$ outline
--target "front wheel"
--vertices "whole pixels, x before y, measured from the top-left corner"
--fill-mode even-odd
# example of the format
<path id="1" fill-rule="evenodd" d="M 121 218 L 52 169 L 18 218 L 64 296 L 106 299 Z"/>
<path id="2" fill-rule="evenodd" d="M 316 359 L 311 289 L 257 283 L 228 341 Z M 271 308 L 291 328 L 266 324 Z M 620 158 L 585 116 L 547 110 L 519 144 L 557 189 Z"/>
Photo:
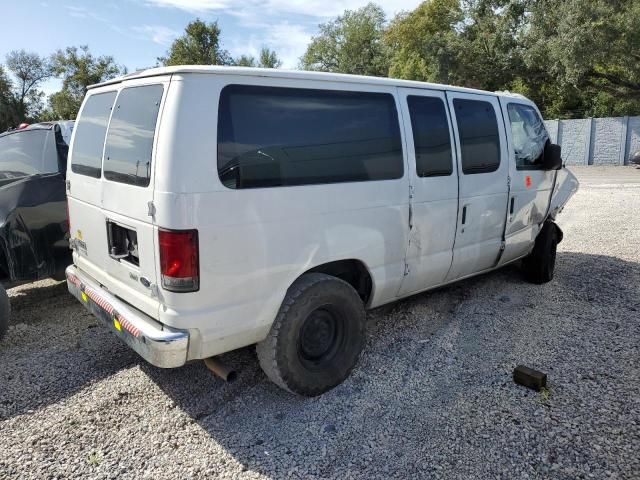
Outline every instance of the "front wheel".
<path id="1" fill-rule="evenodd" d="M 4 287 L 0 284 L 0 340 L 4 337 L 8 329 L 8 325 L 10 316 L 10 304 L 8 296 L 6 291 Z"/>
<path id="2" fill-rule="evenodd" d="M 522 262 L 523 272 L 526 279 L 532 283 L 539 284 L 546 283 L 552 280 L 554 275 L 557 246 L 561 238 L 561 233 L 558 226 L 550 221 L 546 221 L 535 242 L 533 250 Z"/>
<path id="3" fill-rule="evenodd" d="M 312 273 L 301 276 L 288 290 L 268 337 L 257 345 L 256 350 L 261 367 L 270 379 L 279 386 L 293 393 L 308 396 L 319 395 L 331 389 L 346 379 L 357 362 L 365 341 L 365 314 L 363 302 L 351 285 L 335 277 L 319 273 Z"/>

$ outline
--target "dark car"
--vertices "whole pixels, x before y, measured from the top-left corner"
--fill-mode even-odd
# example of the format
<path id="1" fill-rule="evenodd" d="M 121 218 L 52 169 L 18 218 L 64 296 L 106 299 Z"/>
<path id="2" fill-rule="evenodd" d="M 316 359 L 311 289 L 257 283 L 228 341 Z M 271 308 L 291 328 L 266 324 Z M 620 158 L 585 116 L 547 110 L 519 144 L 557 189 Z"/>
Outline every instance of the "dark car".
<path id="1" fill-rule="evenodd" d="M 10 312 L 10 307 L 6 289 L 28 282 L 50 277 L 63 278 L 65 267 L 71 263 L 71 253 L 68 246 L 68 225 L 66 205 L 65 177 L 68 148 L 73 121 L 40 123 L 0 134 L 0 339 L 6 333 Z"/>

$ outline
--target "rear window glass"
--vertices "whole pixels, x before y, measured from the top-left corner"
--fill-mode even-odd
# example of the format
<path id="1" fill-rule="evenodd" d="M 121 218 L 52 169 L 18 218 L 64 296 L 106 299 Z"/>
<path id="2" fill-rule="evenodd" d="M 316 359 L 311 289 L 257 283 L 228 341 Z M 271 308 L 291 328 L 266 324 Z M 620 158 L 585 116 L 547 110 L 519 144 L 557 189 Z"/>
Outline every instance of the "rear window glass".
<path id="1" fill-rule="evenodd" d="M 158 113 L 163 91 L 163 85 L 148 85 L 150 86 L 132 87 L 123 89 L 118 96 L 107 134 L 105 147 L 104 176 L 109 180 L 140 186 L 149 186 L 153 143 Z"/>
<path id="2" fill-rule="evenodd" d="M 498 169 L 500 162 L 500 144 L 497 121 L 494 107 L 490 102 L 464 99 L 453 99 L 460 140 L 463 174 L 475 174 L 492 172 Z"/>
<path id="3" fill-rule="evenodd" d="M 76 133 L 72 153 L 71 166 L 72 172 L 97 178 L 101 176 L 102 157 L 105 135 L 111 111 L 116 95 L 116 91 L 91 95 L 87 100 L 75 127 Z"/>
<path id="4" fill-rule="evenodd" d="M 23 177 L 36 174 L 55 173 L 59 172 L 57 153 L 53 130 L 35 130 L 23 130 L 0 137 L 0 180 Z"/>
<path id="5" fill-rule="evenodd" d="M 232 85 L 224 88 L 220 97 L 218 132 L 218 171 L 222 183 L 230 188 L 254 188 L 394 179 L 403 176 L 403 161 L 399 126 L 394 98 L 391 94 Z"/>
<path id="6" fill-rule="evenodd" d="M 413 134 L 416 162 L 416 168 L 418 176 L 423 177 L 451 175 L 453 170 L 449 125 L 444 102 L 438 98 L 422 96 L 409 96 L 407 98 Z"/>

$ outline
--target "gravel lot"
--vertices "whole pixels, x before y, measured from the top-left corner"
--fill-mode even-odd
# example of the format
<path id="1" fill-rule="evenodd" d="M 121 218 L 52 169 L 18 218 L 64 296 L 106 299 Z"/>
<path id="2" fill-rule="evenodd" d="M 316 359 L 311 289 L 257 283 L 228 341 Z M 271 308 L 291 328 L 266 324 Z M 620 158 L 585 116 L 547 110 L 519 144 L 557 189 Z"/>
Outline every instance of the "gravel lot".
<path id="1" fill-rule="evenodd" d="M 227 385 L 211 375 L 201 363 L 169 371 L 148 366 L 96 322 L 67 292 L 64 284 L 48 281 L 11 290 L 14 314 L 9 334 L 0 347 L 0 478 L 267 478 L 378 478 L 401 477 L 446 478 L 640 478 L 640 170 L 632 167 L 573 169 L 584 183 L 559 219 L 566 236 L 559 249 L 555 281 L 540 287 L 525 283 L 515 266 L 370 312 L 368 343 L 360 364 L 348 382 L 317 399 L 295 398 L 272 385 L 260 371 L 252 348 L 224 356 L 241 371 L 238 381 Z M 521 363 L 549 373 L 549 391 L 538 394 L 512 383 L 511 370 Z"/>

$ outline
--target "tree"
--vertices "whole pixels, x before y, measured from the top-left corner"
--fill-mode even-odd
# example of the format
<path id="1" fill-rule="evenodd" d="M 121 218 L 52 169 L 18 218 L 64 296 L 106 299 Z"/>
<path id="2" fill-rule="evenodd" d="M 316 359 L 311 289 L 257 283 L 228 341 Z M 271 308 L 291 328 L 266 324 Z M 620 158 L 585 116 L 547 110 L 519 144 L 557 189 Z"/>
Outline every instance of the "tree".
<path id="1" fill-rule="evenodd" d="M 117 64 L 112 56 L 104 56 L 94 57 L 90 52 L 87 45 L 78 47 L 68 47 L 64 50 L 59 50 L 51 56 L 52 70 L 55 75 L 62 78 L 62 89 L 50 96 L 49 103 L 51 111 L 48 116 L 58 119 L 72 119 L 76 116 L 88 87 L 93 84 L 99 83 L 126 73 L 126 68 Z"/>
<path id="2" fill-rule="evenodd" d="M 12 84 L 11 80 L 6 73 L 3 66 L 0 64 L 0 133 L 19 124 L 20 120 L 16 114 L 15 105 L 15 98 L 12 89 Z"/>
<path id="3" fill-rule="evenodd" d="M 640 110 L 640 32 L 637 27 L 640 22 L 640 4 L 632 0 L 622 0 L 614 2 L 603 0 L 591 0 L 587 2 L 572 0 L 540 0 L 532 5 L 530 15 L 530 24 L 522 39 L 524 47 L 524 59 L 530 71 L 535 94 L 543 98 L 535 98 L 542 103 L 545 115 L 574 117 L 637 114 Z"/>
<path id="4" fill-rule="evenodd" d="M 384 36 L 385 41 L 392 54 L 390 62 L 389 75 L 398 78 L 445 83 L 456 83 L 458 79 L 459 56 L 462 44 L 456 27 L 464 18 L 459 0 L 430 0 L 422 3 L 415 10 L 397 15 L 391 23 Z"/>
<path id="5" fill-rule="evenodd" d="M 166 66 L 179 65 L 228 65 L 233 63 L 231 56 L 227 51 L 221 48 L 220 39 L 221 31 L 217 22 L 207 23 L 198 19 L 187 24 L 184 35 L 174 40 L 166 56 L 158 58 L 159 62 Z"/>
<path id="6" fill-rule="evenodd" d="M 26 120 L 28 116 L 33 116 L 38 113 L 38 106 L 41 105 L 43 94 L 37 90 L 38 86 L 52 75 L 51 67 L 47 59 L 34 53 L 27 52 L 24 50 L 10 52 L 6 57 L 7 67 L 12 73 L 18 82 L 15 86 L 15 100 L 14 104 L 15 112 L 20 121 Z"/>
<path id="7" fill-rule="evenodd" d="M 374 3 L 370 3 L 364 7 L 356 10 L 346 10 L 343 15 L 319 26 L 320 34 L 312 38 L 311 42 L 301 60 L 301 67 L 306 70 L 348 73 L 363 75 L 386 76 L 388 72 L 388 58 L 387 51 L 383 42 L 383 33 L 385 25 L 385 15 L 382 9 Z"/>
<path id="8" fill-rule="evenodd" d="M 282 62 L 275 52 L 266 47 L 263 47 L 260 52 L 258 66 L 264 68 L 279 68 L 282 66 Z"/>
<path id="9" fill-rule="evenodd" d="M 257 60 L 252 56 L 246 55 L 242 55 L 234 61 L 234 65 L 238 66 L 249 67 L 272 68 L 281 68 L 282 62 L 277 55 L 275 51 L 271 50 L 267 47 L 263 47 L 260 52 L 259 59 Z"/>

